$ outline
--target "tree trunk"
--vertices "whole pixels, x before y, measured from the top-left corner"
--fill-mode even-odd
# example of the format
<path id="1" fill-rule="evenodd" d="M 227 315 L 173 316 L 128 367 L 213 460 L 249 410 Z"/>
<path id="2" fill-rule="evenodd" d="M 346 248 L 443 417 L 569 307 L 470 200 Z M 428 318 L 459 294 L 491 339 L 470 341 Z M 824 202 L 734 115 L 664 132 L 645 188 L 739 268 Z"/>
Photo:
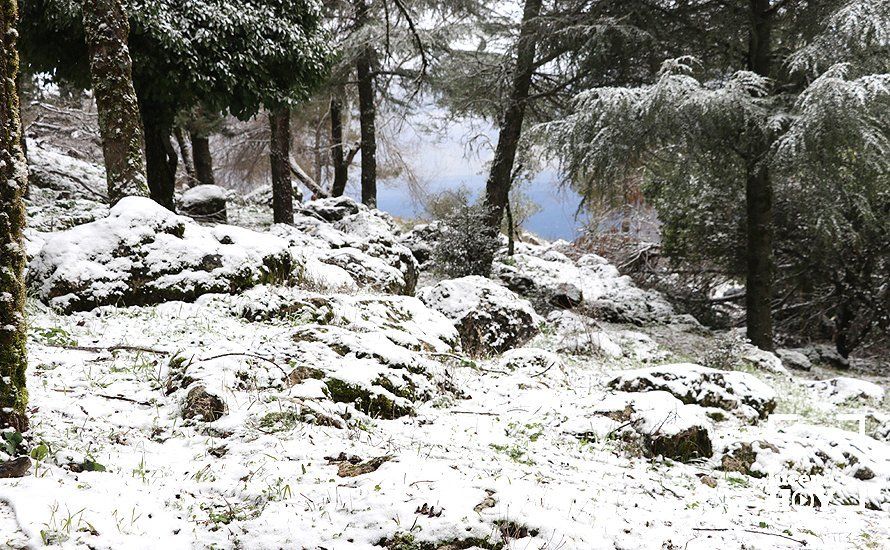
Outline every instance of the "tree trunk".
<path id="1" fill-rule="evenodd" d="M 215 185 L 215 179 L 213 173 L 213 163 L 209 143 L 209 136 L 204 135 L 192 132 L 190 136 L 194 161 L 195 172 L 196 178 L 198 183 L 204 185 Z"/>
<path id="2" fill-rule="evenodd" d="M 773 190 L 766 158 L 770 147 L 769 141 L 765 137 L 752 151 L 746 182 L 747 243 L 746 250 L 746 316 L 747 338 L 758 348 L 771 351 L 773 347 L 773 328 L 771 308 L 773 285 Z M 771 46 L 771 25 L 770 0 L 751 0 L 751 22 L 749 50 L 749 69 L 763 76 L 770 76 Z"/>
<path id="3" fill-rule="evenodd" d="M 127 16 L 119 0 L 85 0 L 82 4 L 84 29 L 89 52 L 91 78 L 98 111 L 98 119 L 106 170 L 109 202 L 113 205 L 126 195 L 148 196 L 148 189 L 146 181 L 143 132 L 140 123 L 139 109 L 132 81 L 132 65 L 127 45 L 129 26 Z"/>
<path id="4" fill-rule="evenodd" d="M 330 105 L 331 133 L 331 153 L 334 175 L 331 193 L 332 197 L 338 197 L 344 194 L 346 185 L 348 180 L 348 165 L 345 160 L 345 146 L 343 134 L 342 109 L 341 98 L 336 95 L 332 95 Z"/>
<path id="5" fill-rule="evenodd" d="M 361 143 L 361 197 L 362 203 L 372 208 L 376 208 L 377 198 L 376 127 L 376 112 L 373 68 L 374 53 L 371 45 L 365 45 L 359 54 L 356 63 Z M 369 23 L 368 5 L 365 0 L 356 0 L 356 14 L 357 24 L 359 29 Z"/>
<path id="6" fill-rule="evenodd" d="M 533 74 L 537 42 L 535 22 L 541 12 L 542 0 L 525 0 L 522 22 L 517 47 L 516 64 L 509 99 L 500 125 L 498 141 L 490 173 L 486 185 L 486 225 L 493 231 L 499 231 L 504 210 L 508 200 L 512 179 L 513 167 L 521 134 L 525 111 Z"/>
<path id="7" fill-rule="evenodd" d="M 18 56 L 15 42 L 17 37 L 14 27 L 17 19 L 17 0 L 0 0 L 0 39 L 4 43 L 0 56 L 0 182 L 0 262 L 0 430 L 10 428 L 21 432 L 27 430 L 26 406 L 27 402 L 26 379 L 27 356 L 26 347 L 25 297 L 26 293 L 24 272 L 26 261 L 24 237 L 25 215 L 24 194 L 27 183 L 27 167 L 21 147 L 21 127 L 18 95 L 15 84 L 18 71 Z"/>
<path id="8" fill-rule="evenodd" d="M 151 198 L 169 210 L 175 211 L 174 196 L 176 172 L 178 161 L 178 157 L 170 139 L 174 124 L 174 113 L 163 106 L 139 96 L 139 109 L 141 114 L 145 137 L 146 169 L 149 189 Z"/>
<path id="9" fill-rule="evenodd" d="M 269 118 L 271 131 L 270 154 L 272 181 L 273 207 L 273 223 L 293 224 L 293 193 L 290 172 L 289 160 L 291 139 L 290 124 L 290 110 L 286 107 L 270 111 Z"/>
<path id="10" fill-rule="evenodd" d="M 183 163 L 183 167 L 186 173 L 188 187 L 193 187 L 198 184 L 195 172 L 195 168 L 192 159 L 189 142 L 186 141 L 182 128 L 179 126 L 174 127 L 174 135 L 179 151 Z"/>

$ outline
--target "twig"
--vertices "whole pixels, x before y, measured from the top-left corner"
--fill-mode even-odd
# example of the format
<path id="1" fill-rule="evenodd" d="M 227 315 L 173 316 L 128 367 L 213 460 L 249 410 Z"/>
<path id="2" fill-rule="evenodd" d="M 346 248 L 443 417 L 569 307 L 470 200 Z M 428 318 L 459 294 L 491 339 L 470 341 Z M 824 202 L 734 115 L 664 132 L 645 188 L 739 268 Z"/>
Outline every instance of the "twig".
<path id="1" fill-rule="evenodd" d="M 806 546 L 808 542 L 797 539 L 781 534 L 749 529 L 741 529 L 741 531 L 754 534 L 766 535 L 778 537 Z M 738 529 L 722 528 L 695 528 L 694 526 L 693 531 L 704 531 L 717 532 L 734 531 Z"/>
<path id="2" fill-rule="evenodd" d="M 487 416 L 499 416 L 499 413 L 495 413 L 482 411 L 476 412 L 478 411 L 467 411 L 453 410 L 449 412 L 451 412 L 454 414 L 480 415 Z"/>
<path id="3" fill-rule="evenodd" d="M 141 346 L 121 345 L 115 345 L 107 347 L 95 346 L 64 345 L 50 344 L 46 344 L 47 347 L 52 347 L 80 351 L 99 353 L 104 351 L 108 351 L 112 352 L 117 351 L 132 351 L 168 355 L 172 352 L 169 351 Z"/>
<path id="4" fill-rule="evenodd" d="M 136 400 L 122 396 L 118 396 L 102 394 L 93 394 L 99 397 L 112 400 L 117 400 L 127 402 L 144 406 L 151 406 L 150 402 Z"/>
<path id="5" fill-rule="evenodd" d="M 286 370 L 273 360 L 256 354 L 239 352 L 230 352 L 205 358 L 197 359 L 198 362 L 203 362 L 227 357 L 238 356 L 253 358 L 267 362 L 275 366 L 283 373 L 286 378 L 289 375 Z"/>

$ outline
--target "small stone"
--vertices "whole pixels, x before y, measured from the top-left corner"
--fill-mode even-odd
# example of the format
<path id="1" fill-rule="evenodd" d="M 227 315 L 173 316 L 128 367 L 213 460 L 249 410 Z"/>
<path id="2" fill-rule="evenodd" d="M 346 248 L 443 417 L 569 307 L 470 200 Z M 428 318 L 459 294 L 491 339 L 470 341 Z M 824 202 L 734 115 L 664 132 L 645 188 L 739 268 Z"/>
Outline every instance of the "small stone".
<path id="1" fill-rule="evenodd" d="M 27 457 L 23 456 L 0 463 L 0 478 L 19 478 L 27 475 L 31 466 L 31 460 Z"/>
<path id="2" fill-rule="evenodd" d="M 866 466 L 861 466 L 863 467 L 858 468 L 854 474 L 853 478 L 860 480 L 865 481 L 873 479 L 875 477 L 875 473 L 871 469 Z"/>
<path id="3" fill-rule="evenodd" d="M 699 477 L 700 482 L 705 485 L 712 488 L 717 488 L 717 480 L 711 476 L 707 475 L 703 475 Z"/>
<path id="4" fill-rule="evenodd" d="M 204 386 L 199 385 L 191 389 L 186 396 L 185 403 L 182 410 L 182 417 L 186 419 L 197 419 L 206 422 L 213 422 L 223 417 L 227 412 L 227 406 L 219 397 L 207 392 Z"/>

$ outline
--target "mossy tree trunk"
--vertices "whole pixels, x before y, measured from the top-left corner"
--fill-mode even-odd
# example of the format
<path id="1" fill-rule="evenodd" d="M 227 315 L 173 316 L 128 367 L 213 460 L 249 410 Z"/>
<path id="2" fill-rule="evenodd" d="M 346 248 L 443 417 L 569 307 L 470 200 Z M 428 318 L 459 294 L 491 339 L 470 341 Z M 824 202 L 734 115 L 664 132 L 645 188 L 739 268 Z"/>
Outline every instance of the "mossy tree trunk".
<path id="1" fill-rule="evenodd" d="M 125 196 L 148 196 L 144 153 L 144 139 L 136 96 L 132 80 L 132 64 L 127 44 L 129 24 L 120 0 L 83 0 L 83 22 L 90 59 L 90 69 L 92 84 L 98 108 L 99 124 L 107 177 L 108 196 L 113 205 Z"/>
<path id="2" fill-rule="evenodd" d="M 0 0 L 0 31 L 4 45 L 0 57 L 0 252 L 0 345 L 0 430 L 10 428 L 20 431 L 27 430 L 26 406 L 27 402 L 26 379 L 27 357 L 26 353 L 25 288 L 24 272 L 26 261 L 23 232 L 25 223 L 24 195 L 27 183 L 27 169 L 21 145 L 21 128 L 18 96 L 15 83 L 18 70 L 15 24 L 17 19 L 17 0 Z"/>
<path id="3" fill-rule="evenodd" d="M 372 208 L 376 208 L 377 200 L 377 160 L 375 84 L 375 79 L 373 70 L 374 60 L 374 52 L 371 44 L 365 44 L 362 48 L 356 60 L 357 84 L 359 104 L 359 113 L 361 148 L 361 197 L 362 203 Z M 369 7 L 365 0 L 356 0 L 355 6 L 357 27 L 360 28 L 370 23 Z"/>
<path id="4" fill-rule="evenodd" d="M 286 107 L 281 107 L 270 112 L 269 117 L 271 134 L 270 147 L 270 157 L 272 181 L 273 209 L 273 223 L 293 224 L 293 193 L 289 162 L 291 137 L 290 126 L 290 109 Z"/>

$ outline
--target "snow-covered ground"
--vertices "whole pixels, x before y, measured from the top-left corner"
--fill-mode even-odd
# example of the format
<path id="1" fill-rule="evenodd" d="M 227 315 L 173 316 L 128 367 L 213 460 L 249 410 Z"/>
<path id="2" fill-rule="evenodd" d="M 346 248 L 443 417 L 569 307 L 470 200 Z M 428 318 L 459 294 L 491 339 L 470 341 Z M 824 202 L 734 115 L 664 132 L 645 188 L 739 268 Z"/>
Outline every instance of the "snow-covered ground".
<path id="1" fill-rule="evenodd" d="M 30 303 L 30 476 L 0 480 L 0 548 L 244 548 L 539 549 L 890 548 L 890 410 L 882 392 L 888 380 L 814 366 L 810 372 L 790 371 L 744 347 L 735 362 L 702 366 L 729 346 L 652 294 L 639 289 L 595 256 L 573 262 L 550 245 L 522 246 L 517 261 L 504 260 L 498 271 L 528 273 L 536 282 L 527 301 L 504 288 L 466 280 L 413 293 L 417 266 L 406 259 L 397 228 L 382 215 L 346 205 L 308 204 L 294 229 L 257 227 L 213 248 L 238 246 L 239 239 L 255 250 L 261 238 L 292 255 L 294 272 L 271 281 L 258 277 L 228 292 L 126 307 L 111 304 L 64 314 L 50 308 L 44 283 L 59 270 L 33 270 L 35 297 Z M 68 190 L 83 206 L 77 222 L 51 221 L 65 214 L 39 203 L 52 193 L 41 188 L 30 211 L 38 223 L 29 234 L 29 249 L 41 266 L 55 265 L 46 244 L 72 242 L 62 228 L 98 219 L 106 245 L 111 237 L 104 206 L 90 217 L 89 198 Z M 565 284 L 573 284 L 590 303 L 572 310 L 530 311 Z M 191 226 L 188 220 L 176 246 L 232 234 L 225 226 Z M 515 348 L 500 354 L 467 355 L 469 341 L 474 353 L 503 347 L 505 330 Z M 155 264 L 145 254 L 138 272 L 150 281 Z M 164 239 L 140 243 L 155 256 Z M 218 269 L 230 270 L 241 257 L 232 253 Z M 182 268 L 202 271 L 198 260 Z"/>

